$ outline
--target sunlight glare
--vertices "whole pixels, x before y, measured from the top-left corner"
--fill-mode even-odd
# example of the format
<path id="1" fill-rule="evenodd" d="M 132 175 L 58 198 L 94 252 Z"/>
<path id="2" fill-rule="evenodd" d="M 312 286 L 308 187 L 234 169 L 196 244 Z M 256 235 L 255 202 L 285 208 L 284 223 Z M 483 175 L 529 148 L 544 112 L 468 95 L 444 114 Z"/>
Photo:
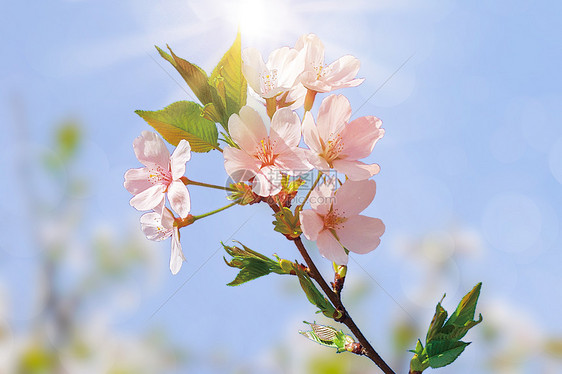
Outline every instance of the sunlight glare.
<path id="1" fill-rule="evenodd" d="M 262 39 L 264 37 L 274 37 L 286 30 L 282 21 L 287 13 L 285 2 L 272 2 L 260 0 L 241 0 L 237 5 L 236 12 L 238 25 L 243 36 L 248 40 Z"/>

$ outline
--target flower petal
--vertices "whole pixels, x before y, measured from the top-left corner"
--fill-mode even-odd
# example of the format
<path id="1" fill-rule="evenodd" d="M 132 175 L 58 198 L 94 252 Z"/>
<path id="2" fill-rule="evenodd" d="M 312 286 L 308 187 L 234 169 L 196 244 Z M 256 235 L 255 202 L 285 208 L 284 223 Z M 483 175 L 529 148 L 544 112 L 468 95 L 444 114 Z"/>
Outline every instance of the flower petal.
<path id="1" fill-rule="evenodd" d="M 313 115 L 309 112 L 305 114 L 304 119 L 302 123 L 302 128 L 304 140 L 305 144 L 315 153 L 319 154 L 323 153 L 323 149 L 320 137 L 318 131 L 318 129 L 314 121 Z"/>
<path id="2" fill-rule="evenodd" d="M 274 82 L 277 88 L 283 91 L 291 89 L 298 83 L 297 79 L 304 69 L 305 59 L 305 54 L 291 48 L 283 47 L 273 51 L 269 56 L 266 65 L 270 72 L 275 72 L 276 76 L 276 81 Z"/>
<path id="3" fill-rule="evenodd" d="M 283 153 L 279 154 L 275 162 L 275 166 L 291 175 L 301 175 L 306 173 L 312 169 L 313 167 L 309 161 L 309 155 L 311 151 L 310 150 L 294 147 L 296 148 L 287 148 Z"/>
<path id="4" fill-rule="evenodd" d="M 247 81 L 250 86 L 256 93 L 261 94 L 260 75 L 266 68 L 265 64 L 262 57 L 261 53 L 255 48 L 250 47 L 243 50 L 241 55 L 243 63 L 242 68 L 243 74 Z"/>
<path id="5" fill-rule="evenodd" d="M 277 110 L 273 116 L 270 129 L 270 140 L 274 143 L 279 145 L 283 144 L 289 147 L 297 147 L 301 139 L 301 123 L 297 114 L 288 108 L 282 108 Z M 279 153 L 283 149 L 280 147 L 276 148 L 273 153 Z"/>
<path id="6" fill-rule="evenodd" d="M 130 169 L 125 173 L 124 178 L 124 187 L 131 193 L 135 195 L 153 186 L 149 179 L 150 175 L 150 172 L 148 168 L 139 168 L 135 169 Z"/>
<path id="7" fill-rule="evenodd" d="M 315 211 L 308 209 L 300 212 L 299 217 L 302 231 L 306 238 L 312 241 L 316 241 L 319 233 L 323 230 L 324 223 L 322 217 L 318 215 Z"/>
<path id="8" fill-rule="evenodd" d="M 157 206 L 163 201 L 165 197 L 164 193 L 166 189 L 166 186 L 161 184 L 156 184 L 134 196 L 130 201 L 130 205 L 137 209 L 141 211 L 154 209 Z"/>
<path id="9" fill-rule="evenodd" d="M 191 148 L 188 140 L 182 139 L 172 154 L 170 158 L 170 164 L 172 176 L 172 180 L 176 180 L 182 177 L 185 173 L 186 163 L 190 160 L 191 156 Z"/>
<path id="10" fill-rule="evenodd" d="M 352 55 L 345 55 L 340 58 L 331 64 L 327 68 L 329 72 L 324 79 L 325 82 L 331 85 L 333 90 L 346 87 L 351 87 L 356 86 L 362 83 L 365 79 L 355 79 L 360 67 L 360 61 Z"/>
<path id="11" fill-rule="evenodd" d="M 183 253 L 180 240 L 180 236 L 178 227 L 176 226 L 173 230 L 171 248 L 170 265 L 170 269 L 173 275 L 177 274 L 181 268 L 183 261 L 185 261 L 185 257 Z"/>
<path id="12" fill-rule="evenodd" d="M 187 188 L 182 181 L 173 181 L 168 188 L 168 194 L 167 194 L 170 205 L 175 212 L 179 214 L 181 218 L 186 218 L 190 211 L 191 206 L 190 201 L 190 196 Z"/>
<path id="13" fill-rule="evenodd" d="M 133 142 L 134 151 L 138 160 L 146 166 L 158 165 L 168 171 L 170 154 L 164 142 L 156 133 L 148 131 L 142 131 L 141 136 L 137 137 Z"/>
<path id="14" fill-rule="evenodd" d="M 249 154 L 254 154 L 257 147 L 261 144 L 261 140 L 268 136 L 266 128 L 258 112 L 248 106 L 244 106 L 240 111 L 239 115 L 233 114 L 229 119 L 228 126 L 230 134 L 234 141 L 245 151 Z"/>
<path id="15" fill-rule="evenodd" d="M 172 235 L 172 231 L 164 227 L 162 223 L 162 215 L 156 212 L 150 212 L 142 215 L 140 219 L 141 229 L 142 231 L 149 240 L 156 241 L 160 241 L 165 239 Z"/>
<path id="16" fill-rule="evenodd" d="M 247 181 L 257 174 L 261 165 L 261 162 L 255 158 L 249 155 L 245 151 L 232 147 L 226 147 L 223 152 L 225 169 L 229 176 L 236 182 Z"/>
<path id="17" fill-rule="evenodd" d="M 309 70 L 314 71 L 314 67 L 323 66 L 324 64 L 324 60 L 325 48 L 323 44 L 317 35 L 311 33 L 307 35 L 302 35 L 297 41 L 295 47 L 296 50 L 306 49 L 306 61 L 305 70 Z"/>
<path id="18" fill-rule="evenodd" d="M 265 197 L 271 196 L 275 195 L 280 192 L 282 187 L 281 184 L 282 179 L 282 175 L 280 170 L 273 166 L 269 166 L 261 169 L 256 175 L 253 181 L 253 186 L 252 190 L 260 196 Z"/>
<path id="19" fill-rule="evenodd" d="M 327 183 L 321 183 L 312 191 L 309 197 L 309 201 L 311 208 L 319 214 L 323 216 L 327 214 L 332 206 L 334 199 L 334 188 Z"/>
<path id="20" fill-rule="evenodd" d="M 347 265 L 348 260 L 348 256 L 345 251 L 341 244 L 337 241 L 331 232 L 327 230 L 323 230 L 318 236 L 316 243 L 318 247 L 320 254 L 324 257 L 334 262 L 339 265 Z"/>
<path id="21" fill-rule="evenodd" d="M 330 95 L 322 101 L 317 118 L 317 124 L 319 136 L 324 142 L 328 142 L 334 135 L 339 133 L 345 126 L 351 115 L 351 107 L 347 98 L 342 95 Z"/>
<path id="22" fill-rule="evenodd" d="M 360 161 L 348 160 L 334 160 L 332 163 L 334 167 L 338 172 L 343 173 L 351 180 L 356 181 L 366 180 L 376 174 L 380 171 L 380 166 L 377 164 L 366 164 Z"/>
<path id="23" fill-rule="evenodd" d="M 339 156 L 344 159 L 356 160 L 364 158 L 370 155 L 377 141 L 383 137 L 385 132 L 381 127 L 383 122 L 375 116 L 366 116 L 358 118 L 346 125 L 340 134 L 343 140 L 343 148 Z"/>
<path id="24" fill-rule="evenodd" d="M 370 205 L 376 194 L 376 184 L 374 180 L 354 181 L 348 180 L 335 192 L 335 200 L 333 205 L 333 209 L 339 211 L 338 215 L 344 217 L 351 217 L 357 215 Z"/>
<path id="25" fill-rule="evenodd" d="M 382 236 L 385 230 L 385 225 L 380 219 L 359 215 L 351 217 L 336 230 L 336 232 L 341 243 L 350 251 L 361 254 L 367 253 L 375 249 L 380 243 L 380 236 Z"/>

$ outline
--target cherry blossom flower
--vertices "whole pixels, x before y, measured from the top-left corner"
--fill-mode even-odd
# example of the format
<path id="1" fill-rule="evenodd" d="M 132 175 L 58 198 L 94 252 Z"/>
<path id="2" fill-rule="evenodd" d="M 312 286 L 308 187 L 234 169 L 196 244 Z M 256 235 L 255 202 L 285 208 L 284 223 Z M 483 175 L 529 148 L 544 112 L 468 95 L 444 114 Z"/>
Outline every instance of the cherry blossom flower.
<path id="1" fill-rule="evenodd" d="M 300 37 L 295 46 L 296 51 L 306 50 L 306 58 L 304 72 L 300 75 L 300 80 L 304 86 L 310 90 L 323 93 L 346 87 L 356 87 L 365 80 L 361 78 L 355 78 L 360 68 L 360 61 L 353 56 L 349 55 L 343 56 L 329 65 L 324 65 L 324 45 L 315 34 L 308 34 Z"/>
<path id="2" fill-rule="evenodd" d="M 315 241 L 322 256 L 340 265 L 345 265 L 348 261 L 348 255 L 346 250 L 361 254 L 365 254 L 375 249 L 380 244 L 380 236 L 385 232 L 385 226 L 380 219 L 364 216 L 359 214 L 373 201 L 376 191 L 376 184 L 373 180 L 355 181 L 348 180 L 335 192 L 326 184 L 319 185 L 311 194 L 309 200 L 312 209 L 307 209 L 300 212 L 300 221 L 303 234 L 310 240 Z"/>
<path id="3" fill-rule="evenodd" d="M 299 116 L 288 108 L 279 109 L 272 118 L 269 134 L 259 114 L 253 109 L 248 106 L 244 106 L 238 115 L 234 114 L 230 117 L 228 125 L 230 134 L 233 139 L 240 148 L 228 147 L 224 149 L 225 168 L 230 177 L 237 182 L 248 181 L 253 181 L 253 191 L 257 194 L 264 197 L 275 195 L 281 191 L 282 172 L 293 176 L 304 173 L 312 168 L 307 159 L 307 150 L 298 147 L 301 137 L 301 126 Z"/>
<path id="4" fill-rule="evenodd" d="M 169 237 L 172 237 L 171 246 L 170 269 L 173 275 L 178 273 L 185 258 L 182 249 L 180 239 L 180 235 L 178 226 L 174 224 L 175 219 L 171 211 L 161 204 L 152 212 L 146 213 L 140 218 L 141 228 L 147 239 L 154 241 L 161 241 Z"/>
<path id="5" fill-rule="evenodd" d="M 246 48 L 242 53 L 243 64 L 242 69 L 244 75 L 250 87 L 260 96 L 265 99 L 274 97 L 284 92 L 290 91 L 299 84 L 298 78 L 304 69 L 304 52 L 299 53 L 295 48 L 284 47 L 273 51 L 269 56 L 267 63 L 265 63 L 260 52 L 255 48 Z M 292 99 L 297 101 L 297 98 Z"/>
<path id="6" fill-rule="evenodd" d="M 164 202 L 166 193 L 172 209 L 185 219 L 190 210 L 190 196 L 185 184 L 179 179 L 185 174 L 185 164 L 191 157 L 190 143 L 182 139 L 171 156 L 164 142 L 157 134 L 144 130 L 141 135 L 134 140 L 133 146 L 137 159 L 146 167 L 135 169 L 131 169 L 126 172 L 124 185 L 127 190 L 134 195 L 129 204 L 139 210 L 151 210 Z"/>
<path id="7" fill-rule="evenodd" d="M 311 150 L 309 161 L 316 167 L 321 170 L 332 168 L 347 175 L 349 179 L 357 181 L 367 179 L 379 172 L 381 168 L 376 164 L 366 164 L 357 160 L 367 157 L 372 151 L 377 141 L 384 136 L 384 131 L 381 127 L 383 121 L 373 116 L 367 116 L 358 118 L 349 123 L 347 122 L 351 115 L 351 105 L 344 95 L 331 95 L 322 101 L 319 111 L 316 126 L 311 113 L 306 113 L 303 123 L 303 133 L 305 142 Z"/>

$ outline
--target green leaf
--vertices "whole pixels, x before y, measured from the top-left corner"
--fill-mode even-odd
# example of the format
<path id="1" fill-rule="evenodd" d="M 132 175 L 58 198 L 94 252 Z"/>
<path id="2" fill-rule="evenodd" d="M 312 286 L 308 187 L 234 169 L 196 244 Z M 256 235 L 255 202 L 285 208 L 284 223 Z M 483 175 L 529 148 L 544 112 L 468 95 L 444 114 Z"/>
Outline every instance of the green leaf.
<path id="1" fill-rule="evenodd" d="M 338 353 L 346 351 L 346 345 L 348 345 L 355 342 L 352 336 L 344 334 L 341 330 L 339 331 L 334 328 L 330 326 L 316 324 L 303 321 L 305 323 L 311 326 L 312 330 L 308 331 L 299 331 L 300 334 L 317 343 L 327 347 L 336 348 Z"/>
<path id="2" fill-rule="evenodd" d="M 205 71 L 196 65 L 189 62 L 175 55 L 169 46 L 167 46 L 171 54 L 170 55 L 157 46 L 155 46 L 161 56 L 173 65 L 176 70 L 177 70 L 193 92 L 203 105 L 213 103 L 222 123 L 226 123 L 227 119 L 222 102 L 215 88 L 209 84 L 209 79 Z"/>
<path id="3" fill-rule="evenodd" d="M 441 305 L 441 303 L 445 295 L 444 295 L 441 301 L 437 304 L 435 313 L 431 323 L 428 330 L 426 337 L 426 341 L 430 341 L 439 331 L 443 326 L 447 318 L 447 313 Z"/>
<path id="4" fill-rule="evenodd" d="M 235 279 L 226 285 L 232 286 L 236 286 L 268 274 L 272 272 L 279 274 L 287 274 L 291 273 L 287 271 L 281 266 L 280 261 L 276 261 L 250 249 L 242 244 L 243 249 L 235 246 L 227 246 L 223 244 L 224 250 L 233 258 L 229 261 L 224 259 L 228 266 L 241 269 Z"/>
<path id="5" fill-rule="evenodd" d="M 415 350 L 410 351 L 415 354 L 411 361 L 410 366 L 412 372 L 421 372 L 428 367 L 436 368 L 448 365 L 454 361 L 464 350 L 470 343 L 459 341 L 470 329 L 478 324 L 482 321 L 482 316 L 480 313 L 478 321 L 473 320 L 476 306 L 481 287 L 481 283 L 479 283 L 466 295 L 462 299 L 454 313 L 447 320 L 447 313 L 441 304 L 444 297 L 437 304 L 435 313 L 428 329 L 425 349 L 419 340 L 418 340 Z"/>
<path id="6" fill-rule="evenodd" d="M 239 112 L 242 107 L 246 104 L 247 92 L 247 83 L 242 72 L 241 45 L 241 35 L 239 31 L 235 40 L 231 47 L 224 55 L 211 74 L 210 81 L 217 89 L 225 104 L 227 119 L 231 115 Z"/>
<path id="7" fill-rule="evenodd" d="M 303 233 L 300 227 L 299 214 L 294 214 L 288 207 L 283 207 L 282 209 L 275 213 L 274 230 L 286 236 L 291 239 L 299 237 Z"/>
<path id="8" fill-rule="evenodd" d="M 459 341 L 452 343 L 444 341 L 435 341 L 427 344 L 426 348 L 428 356 L 429 364 L 432 368 L 438 368 L 446 366 L 450 364 L 455 361 L 458 357 L 470 343 Z"/>
<path id="9" fill-rule="evenodd" d="M 335 309 L 329 300 L 322 295 L 322 294 L 316 287 L 306 272 L 296 265 L 295 270 L 296 274 L 298 277 L 301 287 L 305 293 L 309 301 L 314 305 L 319 308 L 322 313 L 329 318 L 336 319 L 341 317 L 341 312 Z"/>
<path id="10" fill-rule="evenodd" d="M 410 352 L 415 353 L 410 363 L 410 372 L 414 373 L 415 372 L 422 372 L 429 367 L 429 364 L 427 354 L 420 340 L 418 339 L 415 350 L 411 350 Z"/>
<path id="11" fill-rule="evenodd" d="M 478 300 L 480 293 L 482 283 L 480 282 L 467 294 L 463 297 L 454 313 L 450 317 L 446 324 L 447 325 L 451 325 L 451 324 L 463 326 L 469 321 L 471 321 L 474 319 L 476 304 Z"/>
<path id="12" fill-rule="evenodd" d="M 147 111 L 137 110 L 136 113 L 146 121 L 168 141 L 171 145 L 177 145 L 183 139 L 189 141 L 192 151 L 197 152 L 207 152 L 217 147 L 218 132 L 215 124 L 201 116 L 203 108 L 197 103 L 185 101 L 181 101 L 172 104 L 162 110 L 156 111 Z"/>
<path id="13" fill-rule="evenodd" d="M 241 268 L 241 270 L 233 281 L 226 285 L 232 286 L 236 286 L 247 282 L 268 274 L 271 273 L 271 270 L 267 263 L 258 259 L 250 258 L 243 261 L 243 265 Z M 237 262 L 235 260 L 234 264 Z"/>

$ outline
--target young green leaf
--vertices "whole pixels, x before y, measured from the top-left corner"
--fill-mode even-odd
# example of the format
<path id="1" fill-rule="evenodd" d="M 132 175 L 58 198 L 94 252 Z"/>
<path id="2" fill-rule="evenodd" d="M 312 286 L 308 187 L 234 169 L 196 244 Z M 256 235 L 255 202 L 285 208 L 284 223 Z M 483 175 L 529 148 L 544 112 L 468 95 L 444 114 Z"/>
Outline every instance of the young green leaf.
<path id="1" fill-rule="evenodd" d="M 224 55 L 211 74 L 210 81 L 217 89 L 225 104 L 227 119 L 231 115 L 239 112 L 242 107 L 246 104 L 247 92 L 247 83 L 242 72 L 241 45 L 241 35 L 239 31 L 235 40 L 231 47 Z"/>
<path id="2" fill-rule="evenodd" d="M 479 283 L 466 295 L 462 299 L 454 313 L 447 320 L 447 313 L 441 305 L 442 300 L 437 304 L 435 313 L 427 332 L 425 349 L 420 341 L 417 342 L 416 349 L 410 352 L 415 353 L 410 363 L 411 373 L 420 373 L 428 367 L 437 368 L 448 365 L 454 361 L 464 350 L 471 343 L 460 341 L 460 339 L 465 336 L 469 329 L 479 324 L 482 320 L 482 316 L 480 313 L 478 321 L 473 320 L 475 314 L 475 310 L 481 287 L 481 283 Z"/>
<path id="3" fill-rule="evenodd" d="M 314 305 L 319 308 L 324 315 L 329 318 L 336 319 L 341 317 L 341 312 L 335 309 L 329 300 L 322 295 L 322 294 L 316 287 L 307 273 L 299 267 L 295 267 L 296 275 L 298 276 L 301 287 L 305 293 L 309 301 Z"/>
<path id="4" fill-rule="evenodd" d="M 430 324 L 426 337 L 426 341 L 430 341 L 442 328 L 447 318 L 447 313 L 441 305 L 442 301 L 445 296 L 444 295 L 440 302 L 437 304 L 435 313 L 433 318 Z"/>
<path id="5" fill-rule="evenodd" d="M 228 266 L 241 269 L 234 280 L 227 285 L 232 286 L 236 286 L 268 274 L 272 272 L 279 274 L 288 274 L 290 273 L 281 267 L 280 261 L 276 261 L 250 249 L 242 244 L 243 249 L 235 246 L 227 246 L 223 244 L 224 250 L 233 258 L 229 261 L 224 259 Z"/>
<path id="6" fill-rule="evenodd" d="M 290 208 L 284 207 L 282 209 L 275 213 L 274 230 L 286 236 L 291 239 L 299 237 L 302 233 L 300 226 L 299 217 L 298 213 L 294 215 Z"/>
<path id="7" fill-rule="evenodd" d="M 428 357 L 430 367 L 434 368 L 438 368 L 446 366 L 452 363 L 464 350 L 470 343 L 459 341 L 454 342 L 448 341 L 433 341 L 427 344 L 426 349 Z"/>
<path id="8" fill-rule="evenodd" d="M 197 103 L 185 101 L 181 101 L 172 104 L 162 110 L 156 111 L 147 111 L 137 110 L 136 113 L 146 121 L 168 141 L 171 145 L 176 145 L 183 139 L 187 140 L 190 144 L 192 152 L 207 152 L 217 147 L 218 132 L 215 124 L 201 116 L 202 107 Z"/>
<path id="9" fill-rule="evenodd" d="M 155 46 L 161 56 L 172 64 L 186 82 L 190 88 L 203 105 L 213 103 L 216 111 L 220 119 L 220 123 L 224 126 L 229 118 L 225 116 L 225 110 L 222 101 L 215 88 L 209 84 L 209 79 L 205 71 L 196 65 L 189 62 L 175 55 L 169 46 L 167 46 L 171 54 L 171 55 L 167 53 L 157 46 Z"/>
<path id="10" fill-rule="evenodd" d="M 332 327 L 331 326 L 321 325 L 315 323 L 303 322 L 311 326 L 312 330 L 308 331 L 299 331 L 299 335 L 300 334 L 317 343 L 321 345 L 337 349 L 337 353 L 340 353 L 346 351 L 346 344 L 354 343 L 354 339 L 350 336 L 345 334 L 341 330 L 339 331 Z"/>
<path id="11" fill-rule="evenodd" d="M 447 325 L 454 325 L 461 326 L 465 325 L 468 321 L 473 321 L 475 314 L 475 310 L 477 301 L 479 297 L 482 283 L 480 282 L 467 294 L 462 299 L 454 313 L 450 317 L 446 324 Z"/>

